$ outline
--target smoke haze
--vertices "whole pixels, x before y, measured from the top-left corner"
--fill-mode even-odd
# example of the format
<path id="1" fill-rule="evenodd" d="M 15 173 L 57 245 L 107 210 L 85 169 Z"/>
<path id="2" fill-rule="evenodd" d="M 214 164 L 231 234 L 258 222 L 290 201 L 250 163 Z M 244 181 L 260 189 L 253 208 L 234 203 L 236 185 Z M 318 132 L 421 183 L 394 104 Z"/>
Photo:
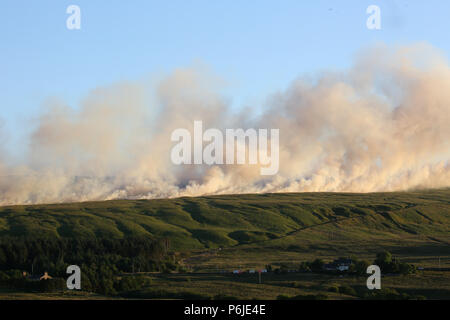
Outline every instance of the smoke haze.
<path id="1" fill-rule="evenodd" d="M 360 52 L 351 68 L 341 72 L 323 72 L 312 77 L 301 77 L 286 90 L 268 97 L 263 113 L 260 109 L 233 112 L 227 100 L 219 94 L 217 79 L 196 69 L 179 69 L 153 86 L 137 82 L 121 83 L 108 87 L 95 89 L 74 109 L 57 100 L 46 104 L 28 140 L 24 163 L 13 164 L 1 145 L 9 135 L 0 128 L 0 205 L 117 199 L 153 198 L 218 194 L 319 191 L 366 192 L 406 190 L 416 188 L 450 187 L 450 67 L 445 57 L 427 44 L 404 47 L 388 47 L 382 45 Z M 179 128 L 193 129 L 193 120 L 202 120 L 204 128 L 280 128 L 280 169 L 276 176 L 261 176 L 258 166 L 218 166 L 172 165 L 170 151 L 174 144 L 170 140 L 172 131 Z"/>

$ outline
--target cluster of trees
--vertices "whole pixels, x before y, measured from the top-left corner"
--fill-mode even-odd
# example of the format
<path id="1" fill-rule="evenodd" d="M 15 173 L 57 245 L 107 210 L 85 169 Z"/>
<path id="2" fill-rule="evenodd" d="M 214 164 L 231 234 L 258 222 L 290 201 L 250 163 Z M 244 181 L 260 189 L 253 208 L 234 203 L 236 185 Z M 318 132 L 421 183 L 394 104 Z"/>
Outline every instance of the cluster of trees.
<path id="1" fill-rule="evenodd" d="M 36 281 L 31 281 L 26 279 L 20 270 L 14 270 L 0 271 L 0 286 L 8 288 L 20 289 L 25 291 L 42 292 L 49 292 L 62 289 L 66 287 L 66 283 L 64 279 L 60 278 L 55 278 L 50 280 Z"/>
<path id="2" fill-rule="evenodd" d="M 405 293 L 399 293 L 397 290 L 389 288 L 383 288 L 380 290 L 374 290 L 370 292 L 366 292 L 360 296 L 361 298 L 369 300 L 424 300 L 428 299 L 425 296 L 421 295 L 417 295 Z"/>
<path id="3" fill-rule="evenodd" d="M 0 242 L 0 285 L 32 290 L 45 291 L 65 288 L 66 268 L 70 265 L 77 265 L 81 268 L 82 276 L 82 290 L 107 294 L 114 294 L 120 291 L 136 289 L 146 284 L 146 277 L 118 277 L 122 273 L 149 272 L 165 272 L 178 269 L 175 257 L 168 252 L 169 243 L 166 239 L 156 240 L 143 237 L 132 237 L 121 239 L 90 239 L 46 238 L 11 238 L 1 237 Z M 47 272 L 52 276 L 52 280 L 33 282 L 23 276 L 23 271 L 37 275 Z"/>
<path id="4" fill-rule="evenodd" d="M 154 240 L 143 237 L 132 237 L 121 239 L 97 239 L 41 238 L 17 238 L 1 237 L 0 242 L 0 270 L 20 269 L 38 272 L 49 271 L 53 273 L 64 273 L 68 264 L 80 265 L 85 264 L 90 265 L 103 263 L 115 266 L 123 272 L 143 271 L 151 271 L 158 270 L 161 266 L 160 262 L 167 254 L 168 242 L 164 240 Z"/>
<path id="5" fill-rule="evenodd" d="M 335 285 L 328 288 L 328 291 L 331 292 L 340 293 L 352 296 L 356 296 L 358 295 L 355 289 L 349 286 L 343 285 L 339 286 Z"/>
<path id="6" fill-rule="evenodd" d="M 107 295 L 115 295 L 121 292 L 126 292 L 138 290 L 148 286 L 151 284 L 151 279 L 142 275 L 134 276 L 128 276 L 120 277 L 112 274 L 100 275 L 88 277 L 86 273 L 83 273 L 82 280 L 82 290 L 88 292 L 95 292 Z M 10 270 L 6 271 L 0 271 L 0 286 L 3 287 L 32 292 L 48 292 L 61 291 L 67 289 L 66 279 L 58 277 L 46 280 L 29 280 L 21 275 L 18 270 Z"/>
<path id="7" fill-rule="evenodd" d="M 416 272 L 416 268 L 413 264 L 404 263 L 394 259 L 393 258 L 391 252 L 385 251 L 377 254 L 374 264 L 379 266 L 383 273 L 391 273 L 410 274 Z"/>
<path id="8" fill-rule="evenodd" d="M 401 262 L 392 258 L 392 253 L 385 251 L 377 254 L 375 259 L 372 264 L 369 261 L 352 258 L 352 262 L 347 273 L 357 275 L 366 275 L 367 267 L 373 264 L 378 265 L 383 273 L 403 274 L 406 275 L 416 272 L 415 266 L 411 264 Z M 303 261 L 295 270 L 301 272 L 308 272 L 321 273 L 326 272 L 324 269 L 325 262 L 321 259 L 316 259 L 313 261 Z M 281 273 L 288 272 L 291 268 L 286 265 L 282 265 L 278 268 L 275 269 L 272 265 L 267 265 L 266 268 L 269 272 Z"/>

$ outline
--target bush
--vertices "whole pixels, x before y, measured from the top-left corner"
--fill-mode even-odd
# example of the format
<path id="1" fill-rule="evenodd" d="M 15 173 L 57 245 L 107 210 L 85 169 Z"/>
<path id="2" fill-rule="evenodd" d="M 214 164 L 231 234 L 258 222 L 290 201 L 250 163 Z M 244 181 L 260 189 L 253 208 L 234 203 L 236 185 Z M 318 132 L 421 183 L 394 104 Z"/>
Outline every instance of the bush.
<path id="1" fill-rule="evenodd" d="M 234 296 L 226 295 L 219 294 L 219 295 L 214 296 L 213 300 L 239 300 L 238 298 Z"/>
<path id="2" fill-rule="evenodd" d="M 53 279 L 42 280 L 38 282 L 37 282 L 39 289 L 40 292 L 49 292 L 62 291 L 66 289 L 67 287 L 66 282 L 64 279 L 60 278 L 55 278 Z"/>
<path id="3" fill-rule="evenodd" d="M 329 297 L 327 296 L 322 294 L 318 294 L 316 295 L 299 295 L 295 296 L 289 300 L 325 300 Z"/>
<path id="4" fill-rule="evenodd" d="M 383 288 L 380 290 L 375 290 L 369 293 L 364 296 L 365 299 L 374 300 L 402 300 L 406 297 L 402 297 L 395 289 Z"/>
<path id="5" fill-rule="evenodd" d="M 308 262 L 302 262 L 299 267 L 299 270 L 302 272 L 309 272 L 311 271 L 311 267 L 309 266 L 312 265 Z"/>
<path id="6" fill-rule="evenodd" d="M 354 259 L 352 264 L 350 268 L 350 272 L 351 272 L 358 275 L 365 275 L 367 270 L 367 267 L 371 264 L 367 261 L 363 260 L 358 260 Z"/>
<path id="7" fill-rule="evenodd" d="M 354 296 L 358 296 L 357 295 L 356 291 L 351 287 L 349 286 L 340 286 L 339 288 L 339 292 L 343 294 Z"/>
<path id="8" fill-rule="evenodd" d="M 140 285 L 138 279 L 137 281 L 137 277 L 131 276 L 127 276 L 123 277 L 114 283 L 114 288 L 119 292 L 136 290 L 140 289 Z"/>
<path id="9" fill-rule="evenodd" d="M 330 292 L 339 293 L 339 287 L 337 286 L 332 286 L 328 288 L 329 293 Z"/>
<path id="10" fill-rule="evenodd" d="M 1 271 L 0 272 L 0 281 L 2 281 L 9 280 L 10 278 L 5 272 Z"/>
<path id="11" fill-rule="evenodd" d="M 323 260 L 319 259 L 315 259 L 311 264 L 311 270 L 314 272 L 321 272 L 324 264 L 325 264 Z"/>
<path id="12" fill-rule="evenodd" d="M 378 265 L 383 273 L 398 273 L 406 275 L 416 272 L 416 266 L 406 263 L 401 263 L 392 258 L 391 252 L 386 251 L 377 254 L 376 260 L 374 262 L 375 265 Z"/>
<path id="13" fill-rule="evenodd" d="M 322 294 L 319 294 L 315 295 L 298 295 L 293 297 L 289 297 L 285 295 L 281 295 L 277 296 L 277 300 L 324 300 L 328 299 L 328 296 Z"/>
<path id="14" fill-rule="evenodd" d="M 411 274 L 416 272 L 416 267 L 410 264 L 404 263 L 400 263 L 399 266 L 399 273 L 406 275 Z"/>

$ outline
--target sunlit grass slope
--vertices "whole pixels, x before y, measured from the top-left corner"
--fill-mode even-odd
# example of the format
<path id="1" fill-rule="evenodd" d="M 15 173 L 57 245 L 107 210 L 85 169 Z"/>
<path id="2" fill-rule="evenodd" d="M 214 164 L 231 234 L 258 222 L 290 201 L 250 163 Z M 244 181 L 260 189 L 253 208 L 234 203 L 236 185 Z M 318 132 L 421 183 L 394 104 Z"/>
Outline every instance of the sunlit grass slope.
<path id="1" fill-rule="evenodd" d="M 450 233 L 450 190 L 440 190 L 408 192 L 361 194 L 338 193 L 303 193 L 217 196 L 154 200 L 125 200 L 44 205 L 0 207 L 0 236 L 98 237 L 118 238 L 143 235 L 158 238 L 163 237 L 171 239 L 171 248 L 179 251 L 260 243 L 285 244 L 297 245 L 303 239 L 309 242 L 333 239 L 333 230 L 339 230 L 339 236 L 343 239 L 395 239 L 405 236 L 422 237 L 439 241 L 448 241 Z"/>

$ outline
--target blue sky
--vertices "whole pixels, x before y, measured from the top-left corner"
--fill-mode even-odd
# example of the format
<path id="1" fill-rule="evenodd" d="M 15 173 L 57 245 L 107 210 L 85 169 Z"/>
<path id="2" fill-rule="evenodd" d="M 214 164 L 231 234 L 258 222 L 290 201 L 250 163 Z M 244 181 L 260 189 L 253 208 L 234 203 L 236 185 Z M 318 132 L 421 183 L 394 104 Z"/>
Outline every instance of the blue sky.
<path id="1" fill-rule="evenodd" d="M 425 41 L 440 49 L 448 56 L 450 49 L 450 2 L 446 0 L 412 1 L 343 0 L 339 1 L 263 0 L 200 0 L 134 1 L 100 0 L 44 1 L 2 0 L 0 7 L 0 118 L 6 131 L 19 134 L 24 118 L 34 116 L 48 97 L 58 97 L 75 107 L 90 89 L 124 80 L 135 80 L 153 73 L 167 73 L 176 68 L 190 66 L 198 60 L 230 83 L 225 93 L 236 106 L 261 103 L 269 94 L 286 88 L 290 82 L 300 75 L 324 69 L 341 69 L 349 66 L 355 53 L 360 49 L 380 41 L 390 44 L 406 44 Z M 380 5 L 382 17 L 382 30 L 376 31 L 366 29 L 366 8 L 372 4 Z M 66 25 L 66 7 L 76 3 L 81 9 L 81 30 L 67 30 Z"/>

